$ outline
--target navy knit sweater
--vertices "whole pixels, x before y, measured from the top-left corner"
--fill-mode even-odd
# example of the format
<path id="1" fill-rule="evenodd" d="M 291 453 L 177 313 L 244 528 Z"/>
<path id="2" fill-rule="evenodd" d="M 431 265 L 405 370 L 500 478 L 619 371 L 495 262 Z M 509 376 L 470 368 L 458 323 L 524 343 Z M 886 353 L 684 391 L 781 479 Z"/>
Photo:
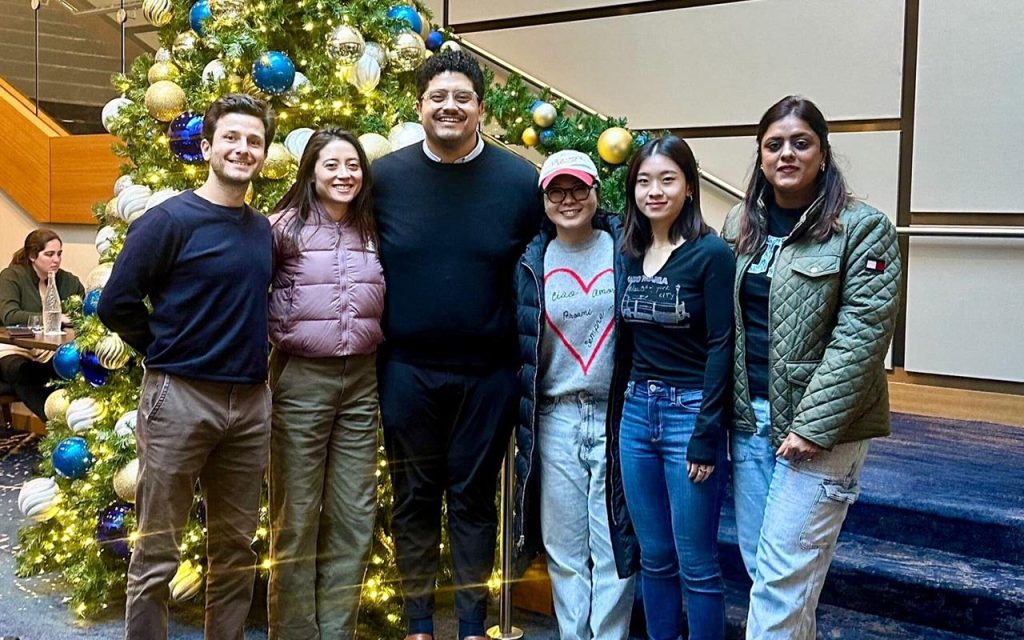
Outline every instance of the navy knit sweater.
<path id="1" fill-rule="evenodd" d="M 373 165 L 374 195 L 379 240 L 379 252 L 387 285 L 384 316 L 385 352 L 395 359 L 421 366 L 448 368 L 486 368 L 515 362 L 517 338 L 514 318 L 513 271 L 526 244 L 537 232 L 543 212 L 535 169 L 506 150 L 488 144 L 479 156 L 464 164 L 443 164 L 427 158 L 420 145 L 411 145 L 378 159 Z"/>
<path id="2" fill-rule="evenodd" d="M 147 367 L 190 378 L 233 383 L 258 383 L 266 380 L 268 351 L 267 296 L 271 278 L 271 235 L 269 222 L 249 207 L 234 208 L 215 205 L 189 190 L 152 209 L 130 226 L 124 246 L 98 304 L 99 319 L 144 356 Z M 153 311 L 147 311 L 144 301 L 148 295 Z"/>

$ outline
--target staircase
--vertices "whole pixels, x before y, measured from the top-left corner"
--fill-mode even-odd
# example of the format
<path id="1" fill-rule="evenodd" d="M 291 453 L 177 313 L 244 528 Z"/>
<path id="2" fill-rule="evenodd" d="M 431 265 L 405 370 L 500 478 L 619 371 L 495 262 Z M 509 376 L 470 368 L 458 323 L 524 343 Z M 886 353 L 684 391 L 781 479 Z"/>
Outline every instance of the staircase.
<path id="1" fill-rule="evenodd" d="M 1024 637 L 1024 428 L 894 414 L 893 437 L 874 441 L 861 481 L 862 493 L 858 502 L 851 508 L 821 600 L 818 617 L 819 638 L 868 639 L 920 639 L 984 638 L 1014 640 Z M 749 586 L 737 546 L 733 511 L 730 504 L 724 512 L 720 536 L 723 569 L 729 588 L 730 635 L 742 638 Z"/>

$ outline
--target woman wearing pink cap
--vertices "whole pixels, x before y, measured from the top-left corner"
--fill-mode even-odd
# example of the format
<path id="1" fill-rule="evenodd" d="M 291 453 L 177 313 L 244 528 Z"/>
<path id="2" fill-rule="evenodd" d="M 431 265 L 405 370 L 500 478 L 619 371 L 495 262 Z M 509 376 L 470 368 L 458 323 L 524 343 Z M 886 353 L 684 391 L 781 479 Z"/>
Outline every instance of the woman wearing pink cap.
<path id="1" fill-rule="evenodd" d="M 520 377 L 522 392 L 518 438 L 515 535 L 517 557 L 522 566 L 539 550 L 539 537 L 546 552 L 560 634 L 563 639 L 626 639 L 633 600 L 633 574 L 638 566 L 638 550 L 626 508 L 618 462 L 617 430 L 630 359 L 621 347 L 614 315 L 620 289 L 621 223 L 617 217 L 598 210 L 598 172 L 592 160 L 584 153 L 569 150 L 552 154 L 541 168 L 540 180 L 546 215 L 541 231 L 527 247 L 516 272 L 517 316 L 521 361 Z"/>

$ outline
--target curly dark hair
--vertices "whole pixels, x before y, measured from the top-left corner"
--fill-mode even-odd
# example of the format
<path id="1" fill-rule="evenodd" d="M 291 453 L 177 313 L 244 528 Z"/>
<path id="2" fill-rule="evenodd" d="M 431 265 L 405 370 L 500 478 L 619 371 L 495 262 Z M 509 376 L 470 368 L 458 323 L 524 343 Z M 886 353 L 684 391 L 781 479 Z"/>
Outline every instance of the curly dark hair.
<path id="1" fill-rule="evenodd" d="M 265 129 L 265 152 L 273 141 L 276 125 L 274 112 L 267 102 L 249 95 L 240 93 L 224 95 L 210 105 L 204 116 L 202 131 L 202 138 L 212 143 L 217 124 L 223 116 L 233 113 L 238 113 L 253 116 L 261 120 Z"/>
<path id="2" fill-rule="evenodd" d="M 432 56 L 422 65 L 417 75 L 417 88 L 418 96 L 422 96 L 430 82 L 434 77 L 445 72 L 461 73 L 465 75 L 471 80 L 474 90 L 481 102 L 484 98 L 485 86 L 483 74 L 478 62 L 473 56 L 461 50 L 447 50 Z"/>

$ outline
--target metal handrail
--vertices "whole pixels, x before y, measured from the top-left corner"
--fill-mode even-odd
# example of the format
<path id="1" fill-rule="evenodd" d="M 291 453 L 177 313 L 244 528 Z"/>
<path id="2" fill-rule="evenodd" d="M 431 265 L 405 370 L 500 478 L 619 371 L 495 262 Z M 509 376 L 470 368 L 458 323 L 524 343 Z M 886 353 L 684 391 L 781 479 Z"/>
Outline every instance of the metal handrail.
<path id="1" fill-rule="evenodd" d="M 139 8 L 142 6 L 142 2 L 138 1 L 128 2 L 124 2 L 104 7 L 98 7 L 90 9 L 80 9 L 72 4 L 67 0 L 58 0 L 58 3 L 74 16 L 84 16 L 111 13 Z M 33 8 L 38 1 L 39 0 L 32 0 Z"/>
<path id="2" fill-rule="evenodd" d="M 1002 238 L 1024 238 L 1024 227 L 969 225 L 913 225 L 911 226 L 900 226 L 896 228 L 898 234 L 911 237 Z"/>

